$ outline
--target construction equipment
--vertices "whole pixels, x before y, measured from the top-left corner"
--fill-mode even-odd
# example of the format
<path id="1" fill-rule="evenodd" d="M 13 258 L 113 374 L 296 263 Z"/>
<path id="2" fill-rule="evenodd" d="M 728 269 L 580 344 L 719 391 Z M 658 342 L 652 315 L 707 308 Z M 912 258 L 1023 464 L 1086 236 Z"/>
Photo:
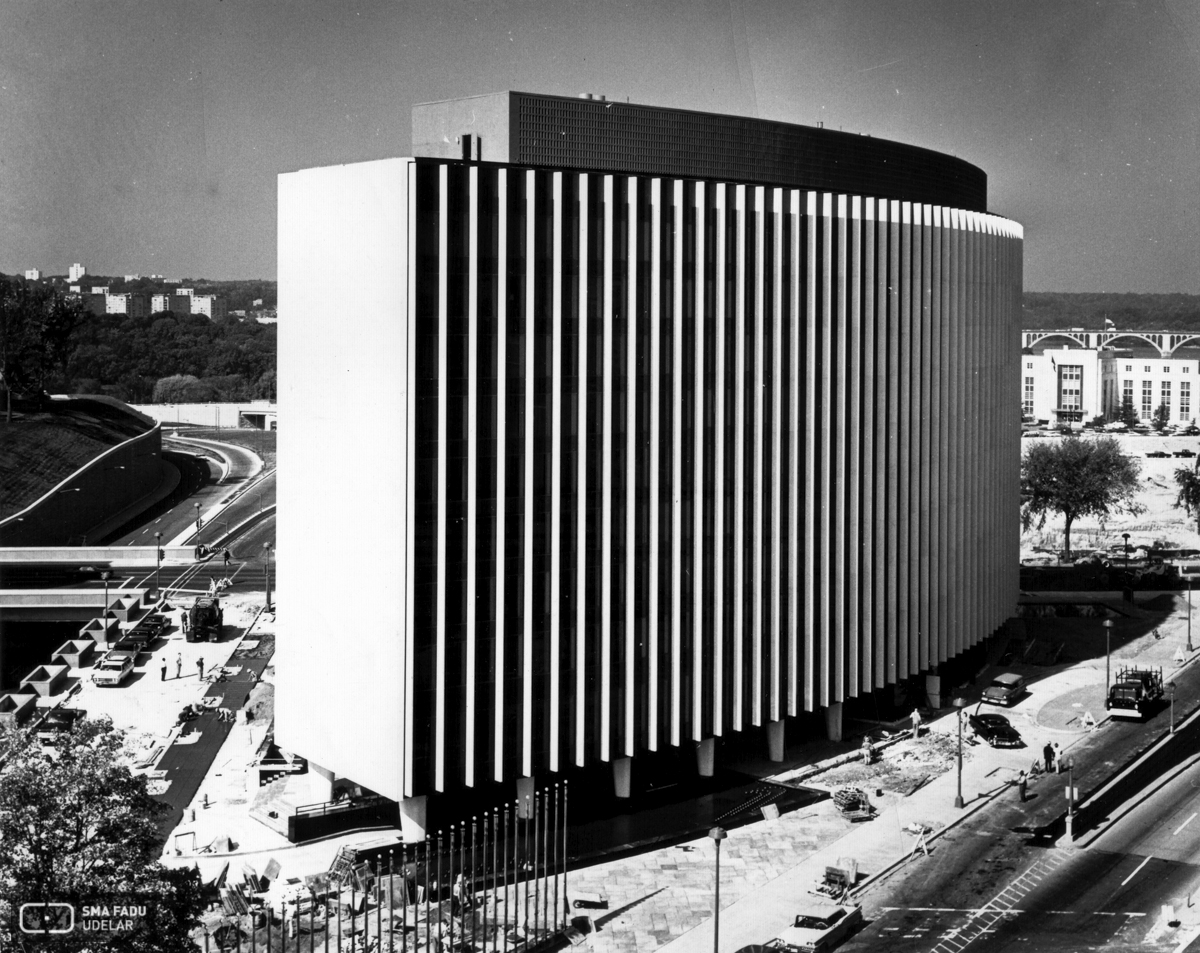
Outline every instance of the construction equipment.
<path id="1" fill-rule="evenodd" d="M 838 858 L 836 865 L 826 865 L 823 878 L 812 888 L 808 892 L 814 896 L 840 903 L 846 898 L 857 883 L 858 875 L 858 862 L 851 858 Z"/>
<path id="2" fill-rule="evenodd" d="M 875 811 L 865 791 L 855 787 L 846 787 L 834 791 L 832 797 L 836 807 L 843 816 L 853 822 L 873 819 Z"/>
<path id="3" fill-rule="evenodd" d="M 1118 672 L 1114 683 L 1111 687 L 1106 702 L 1106 706 L 1112 716 L 1140 719 L 1144 718 L 1153 704 L 1163 697 L 1164 685 L 1161 667 L 1156 669 L 1149 668 L 1123 667 Z"/>
<path id="4" fill-rule="evenodd" d="M 208 641 L 220 641 L 223 624 L 223 612 L 218 599 L 212 596 L 197 596 L 189 612 L 189 625 L 186 635 L 187 642 Z"/>

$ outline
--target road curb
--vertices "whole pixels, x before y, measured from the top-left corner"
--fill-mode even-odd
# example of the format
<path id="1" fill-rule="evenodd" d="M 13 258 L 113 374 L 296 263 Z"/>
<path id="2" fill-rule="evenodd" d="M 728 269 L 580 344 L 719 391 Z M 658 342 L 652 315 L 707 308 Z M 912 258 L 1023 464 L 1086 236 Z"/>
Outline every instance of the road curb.
<path id="1" fill-rule="evenodd" d="M 927 835 L 926 844 L 931 843 L 969 818 L 975 813 L 989 805 L 1002 793 L 1010 788 L 1011 784 L 1004 782 L 993 789 L 980 795 L 963 808 L 962 812 L 941 828 Z M 905 864 L 914 854 L 915 850 L 900 857 L 882 869 L 870 875 L 849 892 L 849 896 L 857 898 L 873 885 Z"/>

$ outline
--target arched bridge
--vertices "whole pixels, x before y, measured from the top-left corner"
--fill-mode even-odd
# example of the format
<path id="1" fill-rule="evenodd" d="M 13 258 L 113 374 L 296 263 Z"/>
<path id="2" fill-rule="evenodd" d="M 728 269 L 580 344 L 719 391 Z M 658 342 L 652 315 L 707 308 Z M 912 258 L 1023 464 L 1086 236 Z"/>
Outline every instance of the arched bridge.
<path id="1" fill-rule="evenodd" d="M 1111 346 L 1114 341 L 1125 338 L 1134 339 L 1150 345 L 1157 349 L 1163 358 L 1168 358 L 1181 346 L 1194 341 L 1200 341 L 1200 333 L 1160 331 L 1142 331 L 1109 329 L 1104 331 L 1088 331 L 1080 329 L 1056 329 L 1022 331 L 1022 348 L 1031 348 L 1050 338 L 1065 338 L 1074 341 L 1082 347 L 1092 349 Z"/>

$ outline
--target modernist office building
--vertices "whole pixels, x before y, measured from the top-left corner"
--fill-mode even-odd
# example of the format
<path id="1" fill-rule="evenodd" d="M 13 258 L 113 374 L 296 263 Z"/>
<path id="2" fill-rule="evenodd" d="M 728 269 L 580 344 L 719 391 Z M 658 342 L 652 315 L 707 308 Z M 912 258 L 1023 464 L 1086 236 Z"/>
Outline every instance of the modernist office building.
<path id="1" fill-rule="evenodd" d="M 280 437 L 279 599 L 285 622 L 277 652 L 277 740 L 331 777 L 346 777 L 421 812 L 426 795 L 612 763 L 618 791 L 628 786 L 631 760 L 646 752 L 696 748 L 702 772 L 712 770 L 713 739 L 761 727 L 779 758 L 789 717 L 822 710 L 837 733 L 843 700 L 930 670 L 989 635 L 1012 614 L 1017 594 L 1021 226 L 987 212 L 985 174 L 963 161 L 902 144 L 816 128 L 589 99 L 508 93 L 415 108 L 413 157 L 304 170 L 279 177 L 280 403 L 291 421 Z M 322 275 L 348 275 L 336 307 L 311 290 Z"/>

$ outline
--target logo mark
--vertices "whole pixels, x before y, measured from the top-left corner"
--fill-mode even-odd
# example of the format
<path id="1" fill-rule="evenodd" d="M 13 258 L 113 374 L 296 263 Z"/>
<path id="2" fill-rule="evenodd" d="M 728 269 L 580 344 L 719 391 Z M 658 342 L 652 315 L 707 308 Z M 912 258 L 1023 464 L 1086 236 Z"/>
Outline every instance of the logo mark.
<path id="1" fill-rule="evenodd" d="M 75 924 L 75 909 L 70 903 L 50 902 L 48 903 L 26 903 L 21 906 L 19 913 L 19 925 L 22 932 L 29 934 L 45 935 L 52 934 L 66 934 L 73 931 Z"/>

